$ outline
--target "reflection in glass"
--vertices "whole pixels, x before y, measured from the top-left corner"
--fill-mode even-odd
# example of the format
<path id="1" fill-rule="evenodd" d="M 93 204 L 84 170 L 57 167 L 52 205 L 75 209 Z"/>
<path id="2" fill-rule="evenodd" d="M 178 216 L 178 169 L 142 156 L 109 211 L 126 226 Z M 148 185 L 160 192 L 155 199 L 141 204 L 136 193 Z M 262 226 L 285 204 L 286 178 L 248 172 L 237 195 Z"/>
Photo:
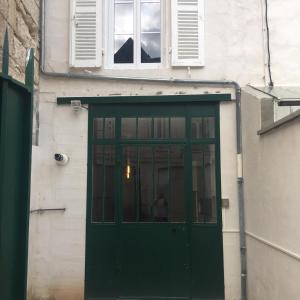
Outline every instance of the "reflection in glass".
<path id="1" fill-rule="evenodd" d="M 122 179 L 123 185 L 122 192 L 123 198 L 122 196 L 123 204 L 123 220 L 126 222 L 133 222 L 137 221 L 137 213 L 139 194 L 137 182 L 137 147 L 125 147 L 123 150 L 123 174 Z"/>
<path id="2" fill-rule="evenodd" d="M 139 148 L 139 182 L 138 186 L 140 203 L 139 204 L 140 208 L 139 217 L 139 221 L 144 222 L 148 222 L 152 221 L 152 207 L 154 195 L 153 194 L 153 154 L 153 147 L 143 147 L 145 146 Z"/>
<path id="3" fill-rule="evenodd" d="M 185 118 L 181 117 L 173 117 L 170 119 L 170 123 L 171 127 L 170 130 L 170 134 L 171 138 L 185 138 Z"/>
<path id="4" fill-rule="evenodd" d="M 169 213 L 169 217 L 171 222 L 183 222 L 185 219 L 185 209 L 184 186 L 184 148 L 179 146 L 171 146 L 170 149 L 170 196 Z"/>
<path id="5" fill-rule="evenodd" d="M 159 63 L 161 60 L 160 55 L 161 57 L 161 44 L 160 33 L 142 33 L 141 36 L 141 62 L 144 63 Z"/>
<path id="6" fill-rule="evenodd" d="M 134 51 L 134 44 L 133 37 L 128 35 L 115 35 L 115 46 L 114 63 L 133 63 Z"/>
<path id="7" fill-rule="evenodd" d="M 164 222 L 168 221 L 168 204 L 170 195 L 169 184 L 169 147 L 159 146 L 155 147 L 154 154 L 154 179 L 155 177 L 154 195 L 155 197 L 153 205 L 153 213 L 154 221 L 159 222 Z"/>
<path id="8" fill-rule="evenodd" d="M 114 186 L 113 186 L 115 170 L 115 150 L 113 146 L 94 146 L 93 176 L 93 190 L 92 213 L 92 222 L 112 222 L 115 220 L 114 205 Z"/>
<path id="9" fill-rule="evenodd" d="M 138 138 L 141 139 L 148 139 L 152 137 L 152 118 L 138 118 Z"/>
<path id="10" fill-rule="evenodd" d="M 119 4 L 115 3 L 115 18 L 114 16 L 115 22 L 115 28 L 114 33 L 117 34 L 122 34 L 133 35 L 133 4 L 129 3 L 125 3 Z"/>
<path id="11" fill-rule="evenodd" d="M 94 138 L 98 139 L 102 139 L 103 138 L 104 126 L 103 127 L 104 123 L 103 118 L 95 118 L 94 121 Z"/>
<path id="12" fill-rule="evenodd" d="M 136 138 L 136 118 L 122 118 L 121 123 L 121 134 L 122 138 L 127 138 L 125 139 L 132 138 Z"/>
<path id="13" fill-rule="evenodd" d="M 192 138 L 196 139 L 201 138 L 214 138 L 215 136 L 215 118 L 213 117 L 194 117 L 196 118 L 192 118 Z"/>
<path id="14" fill-rule="evenodd" d="M 115 118 L 105 118 L 105 133 L 104 135 L 106 139 L 111 139 L 115 138 Z"/>
<path id="15" fill-rule="evenodd" d="M 162 118 L 154 118 L 154 138 L 162 139 L 164 138 L 168 138 L 169 136 L 169 118 L 165 118 L 161 117 Z"/>
<path id="16" fill-rule="evenodd" d="M 160 3 L 142 3 L 141 6 L 141 32 L 160 32 L 161 26 L 161 18 L 160 13 L 161 15 L 160 8 Z"/>
<path id="17" fill-rule="evenodd" d="M 216 208 L 216 191 L 215 168 L 215 145 L 193 145 L 192 147 L 193 187 L 194 218 L 194 222 L 199 223 L 215 223 L 217 218 L 216 217 L 217 213 Z"/>

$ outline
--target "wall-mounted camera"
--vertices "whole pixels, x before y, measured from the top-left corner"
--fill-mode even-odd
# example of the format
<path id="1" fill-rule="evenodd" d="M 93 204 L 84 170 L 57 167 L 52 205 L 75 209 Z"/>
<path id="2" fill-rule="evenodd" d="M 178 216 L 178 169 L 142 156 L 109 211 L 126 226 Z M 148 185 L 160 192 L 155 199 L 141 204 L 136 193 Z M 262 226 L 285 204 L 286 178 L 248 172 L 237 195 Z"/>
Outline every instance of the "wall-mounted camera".
<path id="1" fill-rule="evenodd" d="M 54 155 L 55 162 L 56 160 L 57 165 L 66 165 L 68 163 L 69 159 L 69 158 L 66 154 L 56 153 Z"/>

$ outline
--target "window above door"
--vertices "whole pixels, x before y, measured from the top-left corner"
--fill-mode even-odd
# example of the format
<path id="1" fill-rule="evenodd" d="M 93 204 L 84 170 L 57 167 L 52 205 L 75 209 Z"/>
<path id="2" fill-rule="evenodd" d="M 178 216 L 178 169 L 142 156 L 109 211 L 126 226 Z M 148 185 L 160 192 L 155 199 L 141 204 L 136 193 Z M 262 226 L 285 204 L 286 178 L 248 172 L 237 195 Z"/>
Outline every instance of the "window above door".
<path id="1" fill-rule="evenodd" d="M 168 2 L 160 0 L 71 0 L 71 11 L 70 66 L 82 68 L 127 69 L 143 69 L 167 67 L 166 63 L 170 61 L 171 66 L 204 66 L 204 0 L 172 0 Z"/>

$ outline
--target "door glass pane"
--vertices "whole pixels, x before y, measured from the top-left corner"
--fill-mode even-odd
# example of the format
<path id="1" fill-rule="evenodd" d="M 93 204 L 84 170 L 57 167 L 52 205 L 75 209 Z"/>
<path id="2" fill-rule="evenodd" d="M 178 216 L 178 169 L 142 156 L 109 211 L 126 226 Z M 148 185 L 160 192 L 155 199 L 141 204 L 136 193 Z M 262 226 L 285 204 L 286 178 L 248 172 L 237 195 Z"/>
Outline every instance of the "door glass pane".
<path id="1" fill-rule="evenodd" d="M 152 118 L 138 118 L 138 138 L 141 139 L 148 139 L 152 137 Z"/>
<path id="2" fill-rule="evenodd" d="M 98 146 L 94 146 L 93 176 L 93 191 L 92 214 L 92 222 L 113 222 L 115 219 L 114 205 L 115 201 L 114 185 L 115 171 L 115 150 L 113 146 Z"/>
<path id="3" fill-rule="evenodd" d="M 185 118 L 181 117 L 174 117 L 170 119 L 170 123 L 171 127 L 170 132 L 171 138 L 185 138 Z"/>
<path id="4" fill-rule="evenodd" d="M 153 213 L 154 221 L 159 222 L 168 222 L 168 207 L 170 191 L 169 186 L 169 147 L 161 146 L 157 146 L 159 147 L 155 147 L 154 154 L 154 183 L 155 181 L 154 190 L 154 194 Z"/>
<path id="5" fill-rule="evenodd" d="M 154 118 L 154 138 L 162 139 L 169 138 L 169 118 L 165 118 L 161 117 L 162 118 Z"/>
<path id="6" fill-rule="evenodd" d="M 171 146 L 170 149 L 170 195 L 169 216 L 171 222 L 181 222 L 185 221 L 185 202 L 184 183 L 185 179 L 184 174 L 184 148 L 179 146 Z"/>
<path id="7" fill-rule="evenodd" d="M 121 123 L 121 134 L 122 138 L 128 139 L 132 138 L 136 138 L 136 130 L 137 132 L 136 123 L 136 118 L 122 118 Z"/>
<path id="8" fill-rule="evenodd" d="M 193 139 L 206 138 L 214 138 L 215 136 L 215 118 L 213 117 L 194 117 L 196 118 L 192 118 L 192 137 Z"/>
<path id="9" fill-rule="evenodd" d="M 215 165 L 215 145 L 193 145 L 192 149 L 193 191 L 194 215 L 194 222 L 199 223 L 214 223 L 217 221 L 216 194 Z"/>
<path id="10" fill-rule="evenodd" d="M 105 118 L 105 138 L 107 139 L 111 139 L 115 138 L 115 118 Z"/>
<path id="11" fill-rule="evenodd" d="M 103 138 L 104 126 L 104 118 L 95 118 L 94 121 L 94 138 L 98 139 L 102 139 Z"/>
<path id="12" fill-rule="evenodd" d="M 139 148 L 139 181 L 138 186 L 140 198 L 139 211 L 139 221 L 143 222 L 147 222 L 152 221 L 152 215 L 153 193 L 153 149 L 154 148 L 150 147 L 143 146 Z"/>
<path id="13" fill-rule="evenodd" d="M 123 210 L 123 221 L 128 222 L 137 222 L 137 212 L 139 197 L 139 192 L 137 182 L 137 147 L 125 147 L 123 150 L 123 166 L 122 171 L 123 169 L 122 180 L 123 184 L 122 188 Z"/>
<path id="14" fill-rule="evenodd" d="M 115 138 L 115 118 L 95 118 L 94 121 L 94 138 L 99 139 L 105 138 L 107 139 L 111 139 Z"/>

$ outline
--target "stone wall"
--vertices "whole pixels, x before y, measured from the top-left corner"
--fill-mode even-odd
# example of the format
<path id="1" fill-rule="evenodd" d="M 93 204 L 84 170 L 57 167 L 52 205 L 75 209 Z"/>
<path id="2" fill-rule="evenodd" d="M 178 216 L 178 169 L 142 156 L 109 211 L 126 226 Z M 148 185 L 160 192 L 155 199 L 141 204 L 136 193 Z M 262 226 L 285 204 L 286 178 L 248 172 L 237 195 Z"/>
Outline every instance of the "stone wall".
<path id="1" fill-rule="evenodd" d="M 0 57 L 1 61 L 0 63 L 2 66 L 2 48 L 4 36 L 7 27 L 9 35 L 10 57 L 10 63 L 9 74 L 19 81 L 24 81 L 25 62 L 26 56 L 26 50 L 29 48 L 35 48 L 35 83 L 37 84 L 39 80 L 38 77 L 38 67 L 39 51 L 38 47 L 39 35 L 39 0 L 0 0 Z"/>

